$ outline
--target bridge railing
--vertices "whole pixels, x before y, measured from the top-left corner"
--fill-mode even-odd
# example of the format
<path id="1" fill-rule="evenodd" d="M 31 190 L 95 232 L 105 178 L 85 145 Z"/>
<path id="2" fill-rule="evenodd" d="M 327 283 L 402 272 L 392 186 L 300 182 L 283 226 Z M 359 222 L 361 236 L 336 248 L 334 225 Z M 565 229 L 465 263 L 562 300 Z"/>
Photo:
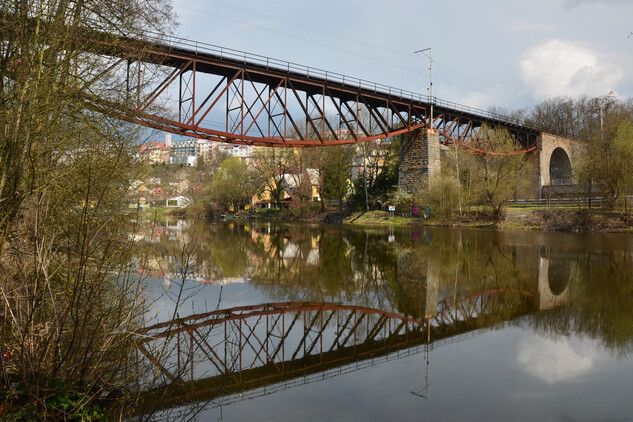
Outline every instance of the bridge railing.
<path id="1" fill-rule="evenodd" d="M 439 106 L 466 113 L 469 113 L 478 116 L 500 121 L 506 123 L 530 127 L 523 119 L 514 118 L 501 114 L 479 109 L 469 106 L 445 100 L 434 98 L 433 105 Z"/>
<path id="2" fill-rule="evenodd" d="M 403 98 L 421 102 L 430 102 L 430 97 L 413 92 L 337 73 L 282 60 L 207 43 L 171 36 L 166 37 L 158 34 L 146 33 L 146 41 L 189 50 L 196 53 L 212 54 L 221 58 L 248 64 L 259 65 L 271 69 L 287 72 L 299 73 L 309 77 L 319 78 L 327 82 L 338 83 L 379 93 L 397 96 Z"/>

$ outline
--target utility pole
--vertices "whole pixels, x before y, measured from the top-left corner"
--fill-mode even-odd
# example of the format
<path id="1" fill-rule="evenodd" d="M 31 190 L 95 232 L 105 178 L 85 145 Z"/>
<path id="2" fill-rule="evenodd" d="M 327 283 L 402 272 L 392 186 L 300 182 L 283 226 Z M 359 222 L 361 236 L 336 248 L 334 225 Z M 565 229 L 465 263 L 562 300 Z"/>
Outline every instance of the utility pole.
<path id="1" fill-rule="evenodd" d="M 430 73 L 429 93 L 430 113 L 430 118 L 429 122 L 430 130 L 433 130 L 434 101 L 433 90 L 433 78 L 432 67 L 433 63 L 432 54 L 432 47 L 427 48 L 415 51 L 414 54 L 423 53 L 430 61 L 430 65 L 429 69 Z M 425 53 L 428 51 L 428 54 Z"/>

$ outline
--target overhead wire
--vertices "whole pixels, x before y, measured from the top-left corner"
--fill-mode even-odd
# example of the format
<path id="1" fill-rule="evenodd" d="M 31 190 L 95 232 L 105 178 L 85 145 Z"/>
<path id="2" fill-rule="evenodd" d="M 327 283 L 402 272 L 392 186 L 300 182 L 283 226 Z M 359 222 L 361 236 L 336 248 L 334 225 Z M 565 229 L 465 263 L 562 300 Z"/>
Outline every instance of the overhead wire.
<path id="1" fill-rule="evenodd" d="M 421 71 L 363 54 L 323 42 L 318 41 L 243 20 L 178 3 L 174 5 L 180 8 L 248 26 L 297 40 L 337 51 L 408 72 L 418 74 L 422 73 Z M 344 36 L 290 20 L 281 18 L 279 16 L 236 5 L 222 0 L 202 0 L 209 4 L 214 3 L 230 10 L 260 18 L 273 22 L 302 29 L 314 33 L 328 36 L 340 40 L 344 40 L 364 46 L 412 58 L 413 54 Z M 494 88 L 498 92 L 502 92 L 502 95 L 493 93 L 488 89 L 483 89 L 442 77 L 435 76 L 436 80 L 465 89 L 473 91 L 522 106 L 527 106 L 522 102 L 518 101 L 506 93 Z M 441 61 L 434 59 L 434 63 L 453 70 L 469 78 L 489 85 L 489 82 L 468 74 Z M 269 0 L 268 4 L 272 3 L 284 8 L 290 8 L 305 14 L 314 14 L 313 12 L 274 0 Z M 389 38 L 400 40 L 386 33 Z M 349 22 L 341 22 L 341 23 L 349 26 Z M 331 20 L 338 21 L 334 18 L 326 17 Z"/>
<path id="2" fill-rule="evenodd" d="M 214 3 L 238 11 L 258 17 L 262 17 L 274 21 L 281 23 L 284 25 L 300 28 L 312 32 L 334 38 L 337 40 L 344 40 L 381 50 L 406 56 L 410 56 L 409 52 L 402 51 L 387 47 L 381 46 L 361 40 L 348 37 L 339 33 L 334 34 L 328 31 L 291 20 L 281 18 L 278 16 L 269 14 L 238 6 L 222 0 L 202 0 L 208 3 Z M 275 3 L 286 8 L 290 8 L 307 15 L 311 15 L 314 13 L 295 7 L 289 7 L 278 2 L 270 1 L 267 3 Z M 336 21 L 336 19 L 329 17 L 327 19 Z M 349 28 L 349 22 L 343 23 Z"/>
<path id="3" fill-rule="evenodd" d="M 268 0 L 267 4 L 272 3 L 284 8 L 292 9 L 304 14 L 322 18 L 331 21 L 337 22 L 343 25 L 364 29 L 358 25 L 353 21 L 342 21 L 334 16 L 321 14 L 298 7 L 293 4 L 288 4 L 275 0 Z M 486 90 L 480 88 L 476 88 L 465 84 L 444 78 L 436 77 L 435 79 L 445 82 L 452 85 L 489 95 L 496 98 L 515 103 L 519 105 L 526 106 L 523 102 L 520 102 L 513 98 L 509 98 L 507 92 L 502 92 L 502 94 L 494 94 Z M 472 80 L 489 85 L 489 81 L 485 81 L 482 79 L 469 74 L 462 70 L 446 64 L 440 60 L 433 60 L 442 67 L 445 67 L 453 70 L 463 75 Z M 348 37 L 338 37 L 344 39 L 375 48 L 404 55 L 410 57 L 412 53 L 383 47 L 368 43 L 359 41 Z M 372 33 L 379 35 L 383 38 L 389 38 L 401 44 L 402 38 L 394 37 L 392 32 L 381 32 L 372 27 Z M 210 1 L 226 3 L 220 0 L 205 0 Z M 409 69 L 409 71 L 413 71 L 419 74 L 422 72 Z M 296 25 L 306 28 L 311 28 L 303 25 Z M 495 89 L 499 93 L 501 90 Z M 289 21 L 283 21 L 285 22 L 294 23 Z"/>
<path id="4" fill-rule="evenodd" d="M 324 43 L 316 41 L 285 32 L 269 28 L 234 18 L 225 16 L 179 4 L 175 4 L 179 7 L 199 13 L 201 13 L 222 19 L 231 21 L 281 35 L 296 39 L 305 42 L 331 49 L 379 63 L 392 67 L 411 72 L 415 72 L 416 71 L 390 62 L 384 61 L 352 51 Z"/>

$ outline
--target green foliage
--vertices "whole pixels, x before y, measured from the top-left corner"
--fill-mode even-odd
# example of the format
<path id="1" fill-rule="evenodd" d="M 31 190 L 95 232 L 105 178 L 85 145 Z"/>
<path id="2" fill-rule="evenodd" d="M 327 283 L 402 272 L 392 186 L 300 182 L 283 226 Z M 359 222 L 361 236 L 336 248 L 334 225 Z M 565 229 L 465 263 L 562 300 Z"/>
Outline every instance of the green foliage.
<path id="1" fill-rule="evenodd" d="M 75 384 L 68 384 L 60 380 L 48 382 L 44 379 L 38 379 L 37 383 L 45 385 L 40 394 L 40 400 L 34 401 L 28 387 L 23 382 L 15 383 L 11 389 L 0 389 L 0 419 L 9 422 L 24 422 L 36 420 L 91 421 L 108 420 L 108 412 L 104 406 L 94 401 L 93 395 L 84 388 Z"/>
<path id="2" fill-rule="evenodd" d="M 251 174 L 246 165 L 239 157 L 230 157 L 223 161 L 213 180 L 210 189 L 210 198 L 225 211 L 231 208 L 238 209 L 249 203 L 253 194 L 253 187 L 251 179 Z"/>
<path id="3" fill-rule="evenodd" d="M 633 120 L 626 120 L 618 125 L 617 131 L 613 143 L 613 155 L 616 159 L 614 166 L 614 172 L 618 172 L 616 177 L 619 192 L 630 193 L 633 187 Z"/>
<path id="4" fill-rule="evenodd" d="M 480 142 L 487 146 L 489 152 L 494 150 L 495 154 L 472 155 L 464 155 L 469 159 L 468 170 L 473 184 L 481 200 L 491 208 L 494 221 L 500 221 L 503 216 L 503 209 L 507 202 L 515 197 L 523 182 L 520 176 L 525 162 L 525 157 L 521 154 L 512 154 L 519 150 L 507 130 L 499 128 L 493 129 L 482 127 L 480 134 Z"/>
<path id="5" fill-rule="evenodd" d="M 446 176 L 433 183 L 432 183 L 427 195 L 422 197 L 426 199 L 432 210 L 432 217 L 434 218 L 438 217 L 444 220 L 450 220 L 454 215 L 458 209 L 459 205 L 459 199 L 457 183 L 455 177 Z"/>
<path id="6" fill-rule="evenodd" d="M 343 201 L 351 189 L 350 174 L 351 169 L 355 155 L 353 148 L 350 146 L 330 146 L 325 148 L 325 155 L 324 166 L 322 170 L 322 177 L 323 179 L 321 192 L 322 196 L 325 200 L 335 200 L 339 202 L 339 211 L 342 211 L 342 205 Z"/>
<path id="7" fill-rule="evenodd" d="M 244 274 L 249 264 L 249 256 L 248 249 L 249 239 L 239 234 L 241 233 L 235 233 L 223 227 L 223 231 L 219 232 L 217 237 L 226 239 L 226 241 L 209 243 L 209 252 L 213 255 L 214 261 L 217 267 L 217 274 L 221 277 L 238 277 Z M 226 248 L 227 242 L 231 243 L 232 247 Z"/>
<path id="8" fill-rule="evenodd" d="M 272 209 L 265 208 L 261 209 L 257 209 L 255 212 L 256 217 L 259 218 L 265 219 L 274 218 L 278 217 L 280 214 L 280 210 L 278 209 Z"/>
<path id="9" fill-rule="evenodd" d="M 352 196 L 352 200 L 356 208 L 366 209 L 366 204 L 371 208 L 378 207 L 387 203 L 389 196 L 397 186 L 398 180 L 400 145 L 400 136 L 395 138 L 381 141 L 367 151 L 362 158 L 366 163 L 364 170 L 360 172 L 354 181 L 354 191 Z M 367 183 L 367 204 L 365 202 L 365 183 Z"/>
<path id="10" fill-rule="evenodd" d="M 403 190 L 397 189 L 388 197 L 387 201 L 388 205 L 392 205 L 396 207 L 396 212 L 408 212 L 413 202 L 413 196 L 405 191 Z"/>
<path id="11" fill-rule="evenodd" d="M 616 200 L 624 194 L 630 194 L 633 190 L 633 120 L 623 116 L 612 116 L 606 123 L 606 127 L 599 131 L 593 141 L 588 144 L 578 167 L 577 172 L 581 183 L 588 187 L 592 187 L 593 193 L 588 189 L 588 194 L 593 195 L 599 192 L 608 200 L 608 207 L 612 210 L 615 206 Z"/>

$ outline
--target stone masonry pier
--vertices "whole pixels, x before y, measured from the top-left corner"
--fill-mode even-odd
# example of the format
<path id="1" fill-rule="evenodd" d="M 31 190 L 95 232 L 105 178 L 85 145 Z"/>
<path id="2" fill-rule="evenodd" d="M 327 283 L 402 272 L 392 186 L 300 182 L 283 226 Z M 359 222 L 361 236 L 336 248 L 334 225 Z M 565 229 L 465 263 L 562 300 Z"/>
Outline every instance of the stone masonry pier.
<path id="1" fill-rule="evenodd" d="M 537 150 L 526 157 L 526 165 L 523 172 L 523 178 L 528 179 L 519 193 L 519 197 L 527 199 L 542 199 L 551 195 L 556 196 L 568 196 L 577 194 L 579 190 L 577 178 L 573 172 L 583 148 L 583 142 L 542 132 L 537 139 Z M 400 156 L 400 162 L 398 180 L 398 188 L 415 196 L 420 192 L 428 190 L 433 178 L 440 178 L 440 137 L 437 131 L 424 129 L 420 129 L 403 135 Z"/>
<path id="2" fill-rule="evenodd" d="M 398 188 L 414 195 L 421 190 L 428 190 L 431 180 L 436 177 L 439 177 L 441 168 L 440 159 L 440 140 L 439 135 L 436 131 L 424 129 L 421 129 L 407 133 L 403 138 L 400 154 L 400 163 L 398 179 Z"/>

